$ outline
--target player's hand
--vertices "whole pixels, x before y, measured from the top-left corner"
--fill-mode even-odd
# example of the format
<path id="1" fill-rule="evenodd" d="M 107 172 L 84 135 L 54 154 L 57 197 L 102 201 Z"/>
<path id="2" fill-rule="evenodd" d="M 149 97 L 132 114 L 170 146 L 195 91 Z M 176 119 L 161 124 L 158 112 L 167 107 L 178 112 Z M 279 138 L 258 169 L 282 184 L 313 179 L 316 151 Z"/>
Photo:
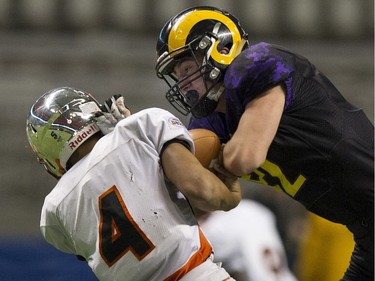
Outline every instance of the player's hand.
<path id="1" fill-rule="evenodd" d="M 114 128 L 119 121 L 131 115 L 130 110 L 126 106 L 124 101 L 124 97 L 121 95 L 113 95 L 110 99 L 105 100 L 104 104 L 100 107 L 102 111 L 95 112 L 96 123 L 103 134 L 107 134 L 113 131 Z"/>
<path id="2" fill-rule="evenodd" d="M 232 174 L 227 170 L 225 168 L 223 164 L 223 153 L 224 143 L 221 147 L 221 151 L 219 153 L 218 158 L 212 161 L 210 165 L 214 171 L 214 172 L 225 184 L 231 192 L 240 192 L 240 184 L 237 176 Z"/>
<path id="3" fill-rule="evenodd" d="M 99 111 L 95 113 L 95 117 L 96 123 L 99 128 L 104 135 L 105 135 L 113 131 L 118 121 L 111 113 L 100 111 Z"/>
<path id="4" fill-rule="evenodd" d="M 240 190 L 240 183 L 237 176 L 234 175 L 229 172 L 221 165 L 217 162 L 214 165 L 215 175 L 224 183 L 231 192 L 239 192 Z"/>
<path id="5" fill-rule="evenodd" d="M 112 97 L 106 100 L 105 101 L 101 108 L 103 112 L 107 112 L 112 114 L 118 121 L 127 117 L 131 115 L 131 114 L 130 110 L 126 107 L 124 99 L 125 98 L 121 95 L 113 95 Z"/>

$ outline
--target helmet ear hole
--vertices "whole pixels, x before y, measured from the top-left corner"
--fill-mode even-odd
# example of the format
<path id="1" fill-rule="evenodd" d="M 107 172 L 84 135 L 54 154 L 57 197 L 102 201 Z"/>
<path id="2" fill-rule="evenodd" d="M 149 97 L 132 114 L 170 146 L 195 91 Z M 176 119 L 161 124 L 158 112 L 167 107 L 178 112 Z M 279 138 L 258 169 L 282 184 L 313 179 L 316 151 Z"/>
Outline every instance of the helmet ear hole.
<path id="1" fill-rule="evenodd" d="M 232 45 L 231 44 L 227 44 L 231 46 L 227 46 L 223 47 L 220 51 L 219 49 L 220 54 L 229 54 L 229 51 Z"/>

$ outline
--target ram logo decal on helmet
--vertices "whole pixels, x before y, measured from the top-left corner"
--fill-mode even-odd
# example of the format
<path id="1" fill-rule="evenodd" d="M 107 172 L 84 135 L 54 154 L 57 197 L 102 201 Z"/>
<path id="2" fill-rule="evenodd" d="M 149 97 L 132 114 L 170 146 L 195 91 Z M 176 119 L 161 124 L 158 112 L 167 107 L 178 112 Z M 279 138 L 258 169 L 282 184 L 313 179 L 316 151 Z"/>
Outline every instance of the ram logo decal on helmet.
<path id="1" fill-rule="evenodd" d="M 228 30 L 231 34 L 233 47 L 231 48 L 229 53 L 224 55 L 219 52 L 218 48 L 220 37 L 214 42 L 214 46 L 212 47 L 211 56 L 216 62 L 226 65 L 230 64 L 235 57 L 241 52 L 242 48 L 246 42 L 246 38 L 241 38 L 241 34 L 236 24 L 227 16 L 223 13 L 218 13 L 217 11 L 209 10 L 194 10 L 187 13 L 182 17 L 178 18 L 174 24 L 173 24 L 168 37 L 168 48 L 169 52 L 179 49 L 188 44 L 187 40 L 189 33 L 197 23 L 206 20 L 215 20 L 227 27 Z M 216 30 L 211 31 L 213 35 L 217 35 L 218 25 L 215 25 Z"/>
<path id="2" fill-rule="evenodd" d="M 209 114 L 216 108 L 217 102 L 223 91 L 219 84 L 222 83 L 225 72 L 228 67 L 237 56 L 241 53 L 244 48 L 248 47 L 247 34 L 242 28 L 238 19 L 231 14 L 225 11 L 214 7 L 204 6 L 199 6 L 184 10 L 174 17 L 167 21 L 160 32 L 157 42 L 156 48 L 157 56 L 156 73 L 158 77 L 166 82 L 169 88 L 165 95 L 170 104 L 181 113 L 185 115 L 192 113 L 195 117 L 200 118 Z M 198 70 L 193 73 L 189 76 L 177 76 L 176 68 L 182 63 L 190 58 L 194 59 Z M 206 85 L 206 92 L 199 94 L 190 92 L 190 97 L 183 89 L 189 82 L 202 78 Z"/>

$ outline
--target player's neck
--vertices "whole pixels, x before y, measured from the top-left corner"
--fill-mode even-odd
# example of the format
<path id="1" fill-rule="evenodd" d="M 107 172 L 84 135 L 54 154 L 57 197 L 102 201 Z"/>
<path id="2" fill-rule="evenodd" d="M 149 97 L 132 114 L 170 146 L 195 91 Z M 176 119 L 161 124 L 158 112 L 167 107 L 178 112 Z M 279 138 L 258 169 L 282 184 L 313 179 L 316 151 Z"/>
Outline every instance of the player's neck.
<path id="1" fill-rule="evenodd" d="M 67 170 L 68 170 L 75 164 L 84 157 L 91 152 L 91 151 L 99 139 L 103 136 L 101 133 L 97 133 L 83 143 L 72 155 L 67 162 Z"/>

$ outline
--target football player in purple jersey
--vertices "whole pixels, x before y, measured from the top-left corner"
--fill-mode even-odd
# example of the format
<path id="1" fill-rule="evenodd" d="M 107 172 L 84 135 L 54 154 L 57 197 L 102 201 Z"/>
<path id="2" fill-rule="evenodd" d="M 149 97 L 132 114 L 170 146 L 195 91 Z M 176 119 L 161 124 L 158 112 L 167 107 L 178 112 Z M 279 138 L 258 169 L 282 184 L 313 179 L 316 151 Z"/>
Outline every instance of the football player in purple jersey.
<path id="1" fill-rule="evenodd" d="M 323 73 L 304 57 L 282 47 L 263 42 L 250 45 L 246 33 L 235 16 L 221 9 L 205 6 L 189 8 L 168 20 L 160 32 L 157 43 L 157 75 L 168 83 L 167 99 L 178 111 L 185 115 L 192 114 L 188 128 L 205 128 L 214 131 L 225 145 L 220 158 L 227 170 L 237 176 L 281 190 L 302 204 L 310 211 L 333 222 L 344 224 L 354 234 L 355 246 L 348 269 L 342 280 L 373 280 L 374 258 L 374 127 L 361 109 L 349 103 Z"/>

